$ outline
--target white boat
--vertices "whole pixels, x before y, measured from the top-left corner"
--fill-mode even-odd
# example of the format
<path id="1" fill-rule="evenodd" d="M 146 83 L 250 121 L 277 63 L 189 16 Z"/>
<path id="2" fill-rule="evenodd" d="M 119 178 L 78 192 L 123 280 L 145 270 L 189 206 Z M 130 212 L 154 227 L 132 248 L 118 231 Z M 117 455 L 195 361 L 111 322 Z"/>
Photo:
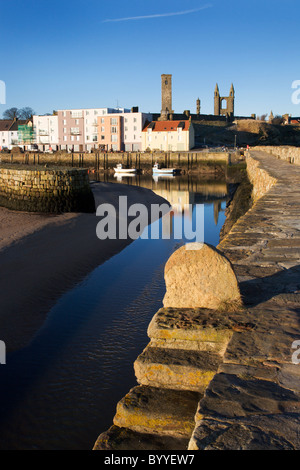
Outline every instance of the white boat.
<path id="1" fill-rule="evenodd" d="M 173 173 L 177 170 L 174 168 L 161 168 L 159 164 L 157 163 L 155 163 L 153 167 L 153 174 L 175 174 Z"/>
<path id="2" fill-rule="evenodd" d="M 118 174 L 129 174 L 136 173 L 137 170 L 134 168 L 128 169 L 130 168 L 123 168 L 123 166 L 120 162 L 120 164 L 117 164 L 116 168 L 114 168 L 115 173 Z"/>

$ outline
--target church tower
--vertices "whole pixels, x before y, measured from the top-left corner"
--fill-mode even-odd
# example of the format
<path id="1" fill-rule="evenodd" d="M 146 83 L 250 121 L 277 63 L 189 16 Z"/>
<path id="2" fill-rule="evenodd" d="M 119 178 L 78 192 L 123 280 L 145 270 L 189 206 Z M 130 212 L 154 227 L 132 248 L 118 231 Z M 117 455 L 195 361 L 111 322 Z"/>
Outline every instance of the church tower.
<path id="1" fill-rule="evenodd" d="M 232 83 L 229 94 L 229 96 L 225 97 L 220 96 L 219 88 L 217 83 L 214 94 L 214 115 L 219 116 L 226 116 L 227 119 L 231 119 L 235 116 L 234 115 L 235 91 Z"/>
<path id="2" fill-rule="evenodd" d="M 235 91 L 232 83 L 231 86 L 229 96 L 227 100 L 227 112 L 229 116 L 233 117 L 234 115 L 234 107 L 235 95 Z"/>
<path id="3" fill-rule="evenodd" d="M 161 92 L 162 104 L 160 120 L 168 120 L 170 114 L 171 115 L 175 113 L 172 109 L 172 75 L 168 74 L 162 74 L 161 77 Z"/>
<path id="4" fill-rule="evenodd" d="M 218 84 L 216 84 L 214 95 L 214 115 L 219 116 L 220 114 L 220 94 Z"/>

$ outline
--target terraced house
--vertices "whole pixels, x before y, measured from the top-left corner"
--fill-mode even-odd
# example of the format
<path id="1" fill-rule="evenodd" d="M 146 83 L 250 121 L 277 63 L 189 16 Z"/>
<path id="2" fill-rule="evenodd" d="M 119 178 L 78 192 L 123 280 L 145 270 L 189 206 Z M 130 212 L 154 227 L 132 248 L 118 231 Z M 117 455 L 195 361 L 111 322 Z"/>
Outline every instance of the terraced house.
<path id="1" fill-rule="evenodd" d="M 57 113 L 58 117 L 58 123 L 59 149 L 73 151 L 89 151 L 94 148 L 98 148 L 100 142 L 98 135 L 98 117 L 103 117 L 109 114 L 116 114 L 128 112 L 130 111 L 122 108 L 92 108 L 90 109 L 59 110 Z"/>
<path id="2" fill-rule="evenodd" d="M 21 135 L 19 129 L 22 129 L 22 126 L 27 126 L 30 120 L 19 120 L 15 118 L 10 120 L 0 120 L 0 150 L 10 150 L 14 147 L 20 144 Z"/>

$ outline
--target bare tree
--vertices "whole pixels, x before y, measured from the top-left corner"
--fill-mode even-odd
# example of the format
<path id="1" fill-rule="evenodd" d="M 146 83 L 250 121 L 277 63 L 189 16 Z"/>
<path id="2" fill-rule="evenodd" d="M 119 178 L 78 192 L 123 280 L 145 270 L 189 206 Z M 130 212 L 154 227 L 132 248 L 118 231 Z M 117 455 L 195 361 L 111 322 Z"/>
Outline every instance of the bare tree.
<path id="1" fill-rule="evenodd" d="M 25 107 L 19 110 L 20 114 L 20 119 L 25 119 L 23 120 L 30 119 L 35 113 L 35 111 L 30 107 Z"/>
<path id="2" fill-rule="evenodd" d="M 3 112 L 3 118 L 5 119 L 9 119 L 20 118 L 20 110 L 18 108 L 14 107 L 8 109 Z"/>
<path id="3" fill-rule="evenodd" d="M 35 111 L 30 107 L 25 107 L 20 109 L 15 107 L 11 108 L 10 108 L 3 112 L 3 118 L 6 119 L 13 119 L 15 118 L 24 120 L 29 119 L 35 114 Z"/>

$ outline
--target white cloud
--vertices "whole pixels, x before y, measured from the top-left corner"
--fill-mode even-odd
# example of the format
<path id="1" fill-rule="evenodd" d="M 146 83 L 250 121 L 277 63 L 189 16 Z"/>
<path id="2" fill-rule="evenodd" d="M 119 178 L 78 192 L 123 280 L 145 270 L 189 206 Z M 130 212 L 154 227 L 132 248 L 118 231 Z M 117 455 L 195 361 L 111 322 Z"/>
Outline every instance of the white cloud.
<path id="1" fill-rule="evenodd" d="M 199 11 L 213 7 L 212 6 L 212 4 L 207 4 L 195 9 L 182 11 L 178 12 L 174 12 L 162 14 L 157 14 L 141 16 L 112 19 L 106 19 L 102 21 L 104 22 L 118 22 L 136 20 L 149 19 L 167 17 L 183 15 L 199 12 Z"/>

